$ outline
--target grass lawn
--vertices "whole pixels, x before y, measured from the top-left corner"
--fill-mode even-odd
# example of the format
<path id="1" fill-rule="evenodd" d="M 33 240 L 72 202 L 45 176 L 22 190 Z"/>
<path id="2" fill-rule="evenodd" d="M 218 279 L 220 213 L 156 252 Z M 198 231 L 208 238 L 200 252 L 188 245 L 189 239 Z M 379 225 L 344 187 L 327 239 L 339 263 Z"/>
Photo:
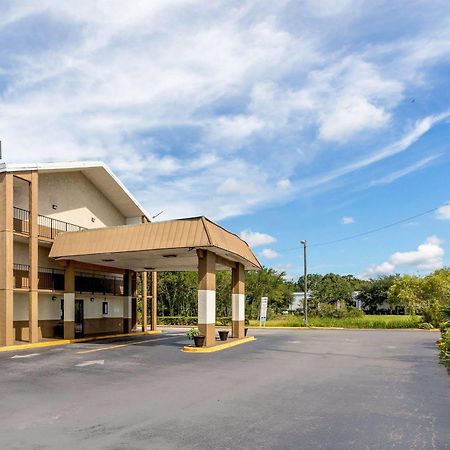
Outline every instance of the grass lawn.
<path id="1" fill-rule="evenodd" d="M 380 329 L 411 328 L 416 328 L 421 321 L 421 316 L 399 315 L 366 315 L 362 317 L 346 318 L 334 318 L 310 317 L 308 321 L 310 326 L 319 327 L 333 327 L 356 328 L 375 328 Z M 304 326 L 303 317 L 289 315 L 276 318 L 267 321 L 266 327 L 300 327 Z M 250 326 L 258 326 L 260 321 L 254 320 L 250 320 Z"/>

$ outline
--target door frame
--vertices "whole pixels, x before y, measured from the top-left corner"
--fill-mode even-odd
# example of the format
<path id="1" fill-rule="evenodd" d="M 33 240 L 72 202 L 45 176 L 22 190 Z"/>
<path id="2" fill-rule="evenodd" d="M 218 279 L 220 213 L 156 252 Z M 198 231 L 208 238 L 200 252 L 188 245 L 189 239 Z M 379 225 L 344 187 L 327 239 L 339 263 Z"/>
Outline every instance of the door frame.
<path id="1" fill-rule="evenodd" d="M 75 299 L 75 309 L 74 320 L 75 334 L 75 338 L 84 337 L 84 328 L 85 330 L 84 323 L 84 300 L 82 299 Z M 81 306 L 80 312 L 81 310 L 81 322 L 77 322 L 77 305 Z"/>

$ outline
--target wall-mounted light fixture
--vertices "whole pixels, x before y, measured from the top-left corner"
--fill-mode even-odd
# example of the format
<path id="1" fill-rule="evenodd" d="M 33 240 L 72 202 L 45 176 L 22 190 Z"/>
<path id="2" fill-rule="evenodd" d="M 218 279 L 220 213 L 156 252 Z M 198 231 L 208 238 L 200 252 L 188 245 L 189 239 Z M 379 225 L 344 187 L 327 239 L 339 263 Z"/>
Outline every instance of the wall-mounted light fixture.
<path id="1" fill-rule="evenodd" d="M 57 299 L 57 297 L 56 296 L 52 296 L 52 301 L 56 301 Z"/>
<path id="2" fill-rule="evenodd" d="M 92 302 L 94 302 L 95 298 L 93 297 L 91 297 L 90 300 Z"/>
<path id="3" fill-rule="evenodd" d="M 91 222 L 95 222 L 95 217 L 91 217 Z"/>
<path id="4" fill-rule="evenodd" d="M 58 206 L 55 204 L 53 204 L 52 207 L 53 210 L 57 210 Z"/>

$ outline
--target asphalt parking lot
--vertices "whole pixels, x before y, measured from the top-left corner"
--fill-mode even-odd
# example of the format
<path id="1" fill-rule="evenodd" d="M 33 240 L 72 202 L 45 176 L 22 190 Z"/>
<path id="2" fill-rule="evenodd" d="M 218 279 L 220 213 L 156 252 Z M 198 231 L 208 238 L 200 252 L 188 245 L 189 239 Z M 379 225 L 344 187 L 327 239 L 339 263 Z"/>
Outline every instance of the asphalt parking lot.
<path id="1" fill-rule="evenodd" d="M 434 449 L 450 449 L 450 378 L 445 367 L 439 364 L 435 344 L 438 333 L 414 331 L 275 330 L 251 331 L 258 340 L 234 348 L 211 354 L 192 354 L 179 351 L 186 341 L 183 331 L 174 329 L 158 335 L 74 344 L 66 346 L 0 353 L 0 449 L 97 449 Z"/>

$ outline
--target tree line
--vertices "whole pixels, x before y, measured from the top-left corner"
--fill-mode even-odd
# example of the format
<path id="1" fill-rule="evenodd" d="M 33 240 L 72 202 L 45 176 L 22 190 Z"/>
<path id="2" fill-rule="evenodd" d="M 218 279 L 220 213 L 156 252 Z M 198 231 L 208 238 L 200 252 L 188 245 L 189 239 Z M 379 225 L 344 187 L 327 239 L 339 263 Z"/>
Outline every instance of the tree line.
<path id="1" fill-rule="evenodd" d="M 359 300 L 364 311 L 373 314 L 381 311 L 393 313 L 403 309 L 406 313 L 424 315 L 424 321 L 437 325 L 442 316 L 440 312 L 443 307 L 450 307 L 450 268 L 436 270 L 428 276 L 408 275 L 395 275 L 381 276 L 368 280 L 360 279 L 352 275 L 326 274 L 311 274 L 307 276 L 309 297 L 308 302 L 309 309 L 312 314 L 331 314 L 337 310 L 351 310 Z M 246 314 L 249 319 L 258 319 L 261 296 L 269 296 L 269 307 L 271 315 L 278 315 L 287 310 L 293 301 L 293 293 L 303 291 L 304 281 L 303 276 L 296 281 L 288 280 L 285 272 L 265 267 L 260 271 L 246 273 Z M 197 313 L 197 274 L 193 272 L 160 272 L 158 276 L 158 316 L 172 316 L 195 317 Z M 231 317 L 231 272 L 218 272 L 216 278 L 216 309 L 217 317 Z"/>

